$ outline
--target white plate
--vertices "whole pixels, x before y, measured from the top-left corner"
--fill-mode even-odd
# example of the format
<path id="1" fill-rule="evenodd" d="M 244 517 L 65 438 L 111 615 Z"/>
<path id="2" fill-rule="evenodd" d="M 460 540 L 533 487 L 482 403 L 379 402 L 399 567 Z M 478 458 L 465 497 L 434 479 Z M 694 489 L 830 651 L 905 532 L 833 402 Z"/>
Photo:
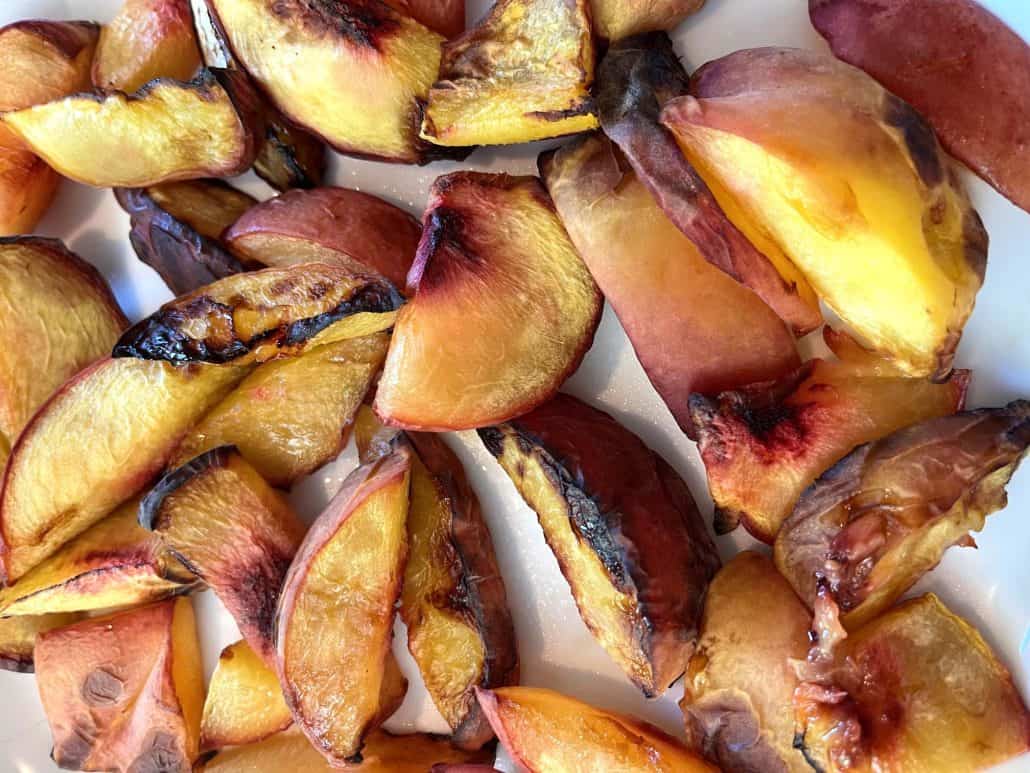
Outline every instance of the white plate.
<path id="1" fill-rule="evenodd" d="M 594 641 L 580 619 L 567 586 L 531 512 L 472 432 L 448 436 L 465 464 L 490 525 L 513 611 L 525 684 L 554 688 L 594 703 L 641 716 L 680 736 L 679 684 L 659 701 L 646 701 Z M 991 245 L 987 278 L 959 349 L 957 365 L 974 370 L 969 406 L 998 405 L 1030 394 L 1030 270 L 1030 218 L 973 176 L 966 175 L 973 200 L 990 233 Z M 956 549 L 913 592 L 932 590 L 979 628 L 1010 668 L 1024 697 L 1030 698 L 1030 563 L 1030 469 L 1023 469 L 1009 485 L 1009 508 L 989 518 L 985 531 L 976 536 L 980 550 Z M 712 512 L 703 469 L 693 444 L 684 437 L 644 376 L 615 317 L 607 309 L 592 350 L 564 389 L 612 413 L 672 463 L 686 479 L 704 513 Z M 156 274 L 137 260 L 127 240 L 128 219 L 109 194 L 67 182 L 38 232 L 59 238 L 105 273 L 128 316 L 135 321 L 172 297 Z M 689 70 L 739 48 L 764 45 L 789 45 L 826 50 L 809 24 L 804 0 L 709 0 L 707 7 L 682 25 L 673 36 Z M 51 743 L 32 675 L 0 674 L 0 772 L 34 773 L 56 769 L 49 757 Z M 419 216 L 430 182 L 458 164 L 405 167 L 334 157 L 328 182 L 379 194 Z M 1 0 L 0 25 L 24 18 L 109 20 L 121 0 Z M 447 730 L 423 688 L 400 629 L 394 646 L 412 686 L 404 705 L 387 726 L 397 730 Z M 354 464 L 350 450 L 295 488 L 292 499 L 306 517 L 314 517 Z M 240 638 L 233 622 L 209 592 L 197 597 L 206 666 L 209 675 L 221 647 Z M 533 175 L 539 146 L 478 151 L 463 167 Z M 1025 0 L 983 0 L 1026 39 L 1030 39 L 1030 3 Z M 273 193 L 251 173 L 234 182 L 262 199 Z M 738 534 L 719 540 L 724 557 L 755 542 Z M 1030 756 L 998 768 L 1005 771 L 1030 770 Z M 490 3 L 470 0 L 469 17 L 473 21 Z"/>

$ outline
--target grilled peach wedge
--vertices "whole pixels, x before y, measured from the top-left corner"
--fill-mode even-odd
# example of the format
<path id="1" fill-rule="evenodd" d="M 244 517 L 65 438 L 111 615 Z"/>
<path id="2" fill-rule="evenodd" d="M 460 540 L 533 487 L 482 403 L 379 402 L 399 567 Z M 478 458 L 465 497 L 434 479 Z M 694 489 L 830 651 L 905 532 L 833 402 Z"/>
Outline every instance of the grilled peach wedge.
<path id="1" fill-rule="evenodd" d="M 547 689 L 526 687 L 508 687 L 495 690 L 477 690 L 478 698 L 502 745 L 517 764 L 535 773 L 565 773 L 569 771 L 609 771 L 622 770 L 688 773 L 716 773 L 717 769 L 657 728 L 640 720 L 594 707 Z"/>
<path id="2" fill-rule="evenodd" d="M 955 544 L 971 544 L 969 532 L 982 530 L 987 516 L 1006 505 L 1005 487 L 1030 444 L 1030 401 L 1016 401 L 1003 408 L 981 409 L 924 421 L 857 448 L 823 474 L 805 492 L 775 539 L 775 557 L 778 568 L 811 608 L 820 592 L 840 608 L 843 625 L 850 631 L 879 615 L 939 561 L 946 549 Z"/>
<path id="3" fill-rule="evenodd" d="M 399 288 L 403 288 L 421 236 L 421 227 L 414 217 L 382 199 L 359 191 L 337 187 L 323 187 L 305 191 L 291 191 L 250 209 L 225 232 L 224 240 L 233 252 L 245 259 L 270 266 L 285 266 L 305 262 L 336 263 L 360 271 L 379 272 Z"/>
<path id="4" fill-rule="evenodd" d="M 705 260 L 698 249 L 664 214 L 616 147 L 603 134 L 591 134 L 541 156 L 540 165 L 543 178 L 572 241 L 619 318 L 646 373 L 684 431 L 694 433 L 687 400 L 692 392 L 711 394 L 742 385 L 784 376 L 801 364 L 789 329 L 756 294 Z"/>
<path id="5" fill-rule="evenodd" d="M 391 454 L 356 469 L 312 526 L 287 574 L 279 604 L 275 629 L 280 683 L 295 721 L 311 742 L 333 766 L 340 767 L 361 754 L 365 737 L 396 710 L 407 687 L 391 651 L 394 606 L 400 594 L 407 551 L 406 528 L 411 460 L 409 451 L 400 447 Z"/>
<path id="6" fill-rule="evenodd" d="M 49 615 L 33 616 L 23 616 L 0 619 L 0 669 L 14 672 L 29 673 L 34 672 L 34 649 L 37 635 L 53 629 L 69 625 L 81 619 L 83 615 L 79 613 L 58 613 Z"/>
<path id="7" fill-rule="evenodd" d="M 193 610 L 189 598 L 179 598 L 103 617 L 93 618 L 39 635 L 36 646 L 37 685 L 54 740 L 53 759 L 60 767 L 83 770 L 140 771 L 189 771 L 198 753 L 199 730 L 204 692 L 203 672 Z"/>
<path id="8" fill-rule="evenodd" d="M 106 358 L 94 363 L 60 387 L 29 422 L 12 449 L 0 491 L 0 568 L 5 582 L 11 584 L 69 540 L 78 535 L 142 489 L 161 470 L 188 429 L 243 378 L 246 368 L 198 364 L 176 367 L 164 362 Z M 102 443 L 103 453 L 97 453 L 97 442 Z"/>
<path id="9" fill-rule="evenodd" d="M 673 29 L 684 19 L 698 10 L 703 6 L 705 0 L 591 0 L 594 32 L 601 38 L 612 42 L 641 33 Z"/>
<path id="10" fill-rule="evenodd" d="M 536 178 L 465 172 L 438 177 L 432 188 L 421 241 L 407 284 L 414 297 L 400 310 L 374 406 L 378 415 L 388 424 L 406 429 L 432 431 L 467 429 L 497 423 L 527 411 L 547 400 L 577 367 L 592 341 L 602 310 L 602 297 L 558 218 L 548 194 Z"/>
<path id="11" fill-rule="evenodd" d="M 188 0 L 126 0 L 112 20 L 102 28 L 92 70 L 93 85 L 98 89 L 133 92 L 155 78 L 164 77 L 186 80 L 190 79 L 201 65 L 201 57 L 191 16 Z"/>
<path id="12" fill-rule="evenodd" d="M 421 137 L 438 145 L 453 146 L 514 144 L 595 129 L 598 125 L 589 91 L 593 82 L 594 56 L 588 0 L 499 0 L 477 26 L 444 45 L 439 76 L 429 93 L 421 128 Z"/>
<path id="13" fill-rule="evenodd" d="M 99 33 L 98 24 L 86 22 L 21 21 L 0 28 L 0 112 L 13 111 L 61 98 L 89 88 L 90 67 Z M 60 180 L 58 174 L 36 155 L 7 127 L 0 123 L 0 236 L 31 233 L 51 204 Z"/>
<path id="14" fill-rule="evenodd" d="M 213 449 L 168 473 L 142 500 L 139 510 L 139 523 L 158 534 L 165 545 L 212 589 L 235 619 L 244 638 L 271 667 L 275 664 L 273 633 L 275 609 L 287 569 L 304 535 L 305 528 L 281 495 L 272 489 L 239 454 L 227 446 Z"/>
<path id="15" fill-rule="evenodd" d="M 582 618 L 602 646 L 647 697 L 660 696 L 682 673 L 696 635 L 705 591 L 721 562 L 685 483 L 668 464 L 610 416 L 563 393 L 529 413 L 498 426 L 478 430 L 480 439 L 501 465 L 528 504 L 536 511 L 545 537 L 571 587 Z"/>
<path id="16" fill-rule="evenodd" d="M 742 229 L 757 231 L 782 250 L 828 305 L 857 332 L 862 342 L 895 358 L 910 375 L 944 377 L 950 371 L 956 347 L 983 280 L 987 256 L 987 235 L 950 162 L 927 124 L 909 105 L 887 92 L 862 71 L 822 54 L 794 49 L 770 48 L 740 51 L 704 66 L 692 77 L 690 95 L 673 100 L 664 107 L 661 121 L 673 132 L 685 154 L 713 188 L 727 212 Z"/>
<path id="17" fill-rule="evenodd" d="M 141 187 L 174 180 L 232 176 L 246 171 L 253 163 L 257 149 L 257 138 L 263 131 L 253 92 L 240 73 L 203 69 L 197 77 L 188 82 L 165 78 L 152 81 L 131 95 L 116 91 L 100 95 L 86 92 L 0 115 L 1 123 L 58 172 L 76 181 L 97 187 Z"/>

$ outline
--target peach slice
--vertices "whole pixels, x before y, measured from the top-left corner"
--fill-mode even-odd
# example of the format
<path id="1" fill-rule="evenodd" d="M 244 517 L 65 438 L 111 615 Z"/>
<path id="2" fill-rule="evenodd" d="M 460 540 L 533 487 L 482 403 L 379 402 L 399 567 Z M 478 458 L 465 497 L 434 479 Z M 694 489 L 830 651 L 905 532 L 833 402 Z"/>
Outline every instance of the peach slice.
<path id="1" fill-rule="evenodd" d="M 704 5 L 704 0 L 591 0 L 593 25 L 594 31 L 600 38 L 615 41 L 641 33 L 672 29 L 687 17 L 700 9 Z"/>
<path id="2" fill-rule="evenodd" d="M 815 293 L 798 270 L 774 243 L 759 234 L 724 209 L 725 202 L 683 155 L 670 132 L 658 123 L 662 105 L 687 93 L 689 80 L 666 33 L 649 33 L 628 38 L 612 45 L 599 67 L 596 94 L 601 125 L 606 135 L 620 147 L 636 174 L 664 212 L 709 262 L 752 290 L 801 336 L 817 327 L 823 321 Z"/>
<path id="3" fill-rule="evenodd" d="M 35 652 L 38 688 L 54 740 L 53 759 L 60 767 L 84 770 L 106 770 L 132 772 L 155 770 L 188 773 L 198 753 L 199 730 L 204 691 L 203 673 L 193 610 L 189 599 L 183 597 L 107 616 L 90 619 L 39 635 Z"/>
<path id="4" fill-rule="evenodd" d="M 730 216 L 779 246 L 832 309 L 857 332 L 862 342 L 895 358 L 910 375 L 946 377 L 965 322 L 971 312 L 986 268 L 987 236 L 950 162 L 938 145 L 931 129 L 914 110 L 859 70 L 822 54 L 794 49 L 769 48 L 741 51 L 708 64 L 693 76 L 690 95 L 669 102 L 663 110 L 662 122 L 673 131 L 683 151 L 710 183 Z"/>
<path id="5" fill-rule="evenodd" d="M 443 46 L 439 76 L 428 93 L 420 136 L 438 145 L 451 146 L 510 144 L 543 139 L 594 129 L 598 124 L 590 94 L 593 79 L 594 55 L 588 0 L 499 0 L 476 26 Z"/>
<path id="6" fill-rule="evenodd" d="M 615 146 L 603 135 L 595 133 L 540 156 L 541 173 L 570 237 L 619 318 L 646 373 L 684 431 L 694 433 L 687 402 L 691 392 L 714 393 L 751 383 L 781 377 L 801 364 L 791 333 L 773 311 L 755 294 L 706 261 L 699 249 L 668 220 Z"/>
<path id="7" fill-rule="evenodd" d="M 681 675 L 695 638 L 708 583 L 721 561 L 685 483 L 663 459 L 608 415 L 562 393 L 533 411 L 497 427 L 480 429 L 478 435 L 537 514 L 546 539 L 570 585 L 583 620 L 607 652 L 648 697 L 658 696 Z"/>
<path id="8" fill-rule="evenodd" d="M 569 771 L 675 771 L 679 773 L 716 773 L 717 769 L 654 726 L 634 718 L 597 708 L 547 689 L 526 687 L 507 687 L 491 691 L 478 689 L 477 694 L 484 711 L 502 744 L 517 764 L 536 773 L 565 773 Z"/>
<path id="9" fill-rule="evenodd" d="M 363 192 L 337 187 L 326 187 L 303 191 L 291 191 L 250 209 L 225 232 L 224 239 L 234 253 L 249 260 L 272 266 L 285 266 L 305 262 L 336 263 L 360 271 L 375 271 L 389 279 L 395 286 L 403 288 L 421 236 L 421 227 L 414 217 L 380 198 Z"/>
<path id="10" fill-rule="evenodd" d="M 0 489 L 0 565 L 5 583 L 12 583 L 70 539 L 77 536 L 146 486 L 152 476 L 159 472 L 187 430 L 246 374 L 245 368 L 196 364 L 178 368 L 163 362 L 109 358 L 98 361 L 64 384 L 38 411 L 13 446 Z"/>
<path id="11" fill-rule="evenodd" d="M 274 268 L 226 277 L 170 302 L 128 330 L 114 347 L 114 356 L 178 362 L 242 363 L 261 362 L 284 356 L 292 356 L 319 345 L 373 334 L 391 328 L 401 298 L 393 286 L 380 277 L 356 273 L 337 265 L 313 263 L 281 268 Z"/>
<path id="12" fill-rule="evenodd" d="M 430 29 L 449 39 L 457 37 L 464 31 L 466 11 L 465 6 L 465 0 L 386 0 L 388 4 L 400 11 L 409 15 Z"/>
<path id="13" fill-rule="evenodd" d="M 192 21 L 188 0 L 126 0 L 112 20 L 102 28 L 92 70 L 92 82 L 98 89 L 133 92 L 155 78 L 164 77 L 186 80 L 190 79 L 201 65 L 201 58 Z"/>
<path id="14" fill-rule="evenodd" d="M 81 619 L 82 615 L 78 613 L 60 613 L 40 616 L 23 616 L 0 619 L 0 669 L 14 672 L 29 673 L 34 672 L 34 649 L 37 635 L 51 630 L 69 625 Z"/>
<path id="15" fill-rule="evenodd" d="M 775 539 L 776 565 L 810 608 L 822 592 L 841 609 L 843 625 L 851 631 L 880 614 L 938 562 L 947 548 L 955 544 L 971 544 L 969 532 L 982 530 L 987 516 L 1006 505 L 1005 487 L 1030 443 L 1030 401 L 1016 401 L 1003 408 L 982 409 L 924 421 L 858 448 L 825 472 L 805 492 Z"/>
<path id="16" fill-rule="evenodd" d="M 276 619 L 276 641 L 280 681 L 293 717 L 312 743 L 335 768 L 355 759 L 362 751 L 365 737 L 395 710 L 406 686 L 390 650 L 393 626 L 393 610 L 400 593 L 407 551 L 406 526 L 409 492 L 410 452 L 400 447 L 393 453 L 354 471 L 311 528 L 287 574 Z"/>
<path id="17" fill-rule="evenodd" d="M 55 553 L 27 573 L 16 583 L 0 590 L 0 617 L 124 608 L 147 603 L 190 590 L 197 584 L 197 577 L 166 550 L 159 538 L 140 527 L 137 522 L 139 500 L 134 497 L 110 515 L 64 545 Z"/>
<path id="18" fill-rule="evenodd" d="M 507 420 L 546 401 L 578 366 L 593 338 L 602 310 L 602 297 L 558 218 L 548 194 L 536 178 L 461 172 L 438 178 L 432 188 L 421 243 L 407 283 L 415 297 L 400 310 L 375 402 L 375 411 L 388 424 L 409 429 L 435 431 L 473 428 Z"/>
<path id="19" fill-rule="evenodd" d="M 246 171 L 252 165 L 257 149 L 256 138 L 264 130 L 249 91 L 238 73 L 205 69 L 190 82 L 164 78 L 152 81 L 131 96 L 117 91 L 103 95 L 81 94 L 1 114 L 2 123 L 63 176 L 94 187 L 141 187 L 174 180 L 232 176 Z"/>
<path id="20" fill-rule="evenodd" d="M 167 474 L 143 499 L 138 512 L 141 525 L 159 534 L 163 544 L 214 591 L 238 624 L 242 636 L 268 665 L 275 666 L 274 631 L 275 610 L 286 572 L 304 536 L 304 527 L 280 493 L 274 491 L 240 455 L 227 446 L 213 449 Z"/>

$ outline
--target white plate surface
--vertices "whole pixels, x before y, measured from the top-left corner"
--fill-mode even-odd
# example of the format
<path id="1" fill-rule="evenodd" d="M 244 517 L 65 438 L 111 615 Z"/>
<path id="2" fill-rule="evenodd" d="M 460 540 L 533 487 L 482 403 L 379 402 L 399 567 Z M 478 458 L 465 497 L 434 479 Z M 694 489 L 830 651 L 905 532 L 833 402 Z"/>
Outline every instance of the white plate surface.
<path id="1" fill-rule="evenodd" d="M 596 704 L 638 715 L 682 736 L 678 684 L 661 700 L 647 702 L 595 642 L 579 618 L 573 599 L 533 515 L 472 432 L 447 436 L 465 464 L 492 531 L 515 622 L 525 684 L 554 688 Z M 960 346 L 956 365 L 974 370 L 969 407 L 994 406 L 1030 394 L 1030 217 L 967 173 L 967 186 L 991 236 L 987 278 Z M 955 549 L 912 592 L 932 591 L 977 626 L 1011 669 L 1024 698 L 1030 699 L 1030 470 L 1024 468 L 1011 481 L 1007 510 L 991 516 L 978 538 L 979 550 Z M 607 308 L 592 350 L 564 389 L 610 412 L 664 456 L 683 475 L 707 518 L 712 509 L 702 466 L 694 445 L 683 435 L 645 377 L 614 315 Z M 110 193 L 65 182 L 53 208 L 37 231 L 60 239 L 103 272 L 133 322 L 172 297 L 156 274 L 137 260 L 127 240 L 128 220 Z M 688 69 L 743 47 L 782 45 L 827 49 L 808 22 L 805 0 L 708 0 L 707 7 L 680 26 L 673 37 Z M 56 769 L 49 757 L 51 743 L 32 675 L 0 673 L 0 773 L 39 773 Z M 431 180 L 460 166 L 442 162 L 421 169 L 333 157 L 327 182 L 375 193 L 420 216 Z M 0 25 L 25 18 L 110 20 L 121 0 L 0 0 Z M 393 730 L 446 730 L 408 654 L 401 624 L 394 647 L 412 686 L 403 707 L 386 725 Z M 307 518 L 313 518 L 356 462 L 350 448 L 340 458 L 294 488 L 293 501 Z M 210 592 L 196 598 L 208 676 L 222 647 L 240 638 L 233 622 Z M 522 174 L 534 174 L 540 145 L 478 151 L 462 167 Z M 1030 40 L 1029 0 L 982 0 L 1024 38 Z M 724 557 L 757 543 L 739 533 L 718 540 Z M 274 193 L 251 173 L 233 182 L 262 199 Z M 1029 756 L 1002 765 L 998 771 L 1030 771 Z M 490 2 L 469 0 L 469 20 L 477 19 Z"/>

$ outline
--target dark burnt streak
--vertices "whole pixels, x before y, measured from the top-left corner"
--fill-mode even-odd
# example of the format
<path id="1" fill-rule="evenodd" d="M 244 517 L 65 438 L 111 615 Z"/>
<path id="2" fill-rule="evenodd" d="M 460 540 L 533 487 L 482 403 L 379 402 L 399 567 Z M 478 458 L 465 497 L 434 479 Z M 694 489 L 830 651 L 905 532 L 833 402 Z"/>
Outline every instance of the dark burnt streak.
<path id="1" fill-rule="evenodd" d="M 901 133 L 909 153 L 920 177 L 929 188 L 938 185 L 944 180 L 944 169 L 941 150 L 932 129 L 925 121 L 910 105 L 894 95 L 885 92 L 884 119 L 887 124 L 898 129 Z"/>
<path id="2" fill-rule="evenodd" d="M 236 446 L 224 445 L 210 450 L 198 456 L 165 475 L 147 494 L 140 503 L 138 522 L 142 527 L 151 531 L 159 531 L 167 527 L 167 523 L 162 517 L 161 512 L 165 499 L 200 474 L 211 468 L 220 468 L 226 466 L 231 455 L 237 452 Z"/>
<path id="3" fill-rule="evenodd" d="M 308 31 L 318 36 L 331 34 L 360 46 L 380 50 L 384 38 L 397 32 L 400 28 L 399 18 L 385 3 L 374 0 L 352 0 L 346 3 L 339 0 L 272 0 L 270 7 L 272 14 L 290 23 L 303 25 Z"/>

